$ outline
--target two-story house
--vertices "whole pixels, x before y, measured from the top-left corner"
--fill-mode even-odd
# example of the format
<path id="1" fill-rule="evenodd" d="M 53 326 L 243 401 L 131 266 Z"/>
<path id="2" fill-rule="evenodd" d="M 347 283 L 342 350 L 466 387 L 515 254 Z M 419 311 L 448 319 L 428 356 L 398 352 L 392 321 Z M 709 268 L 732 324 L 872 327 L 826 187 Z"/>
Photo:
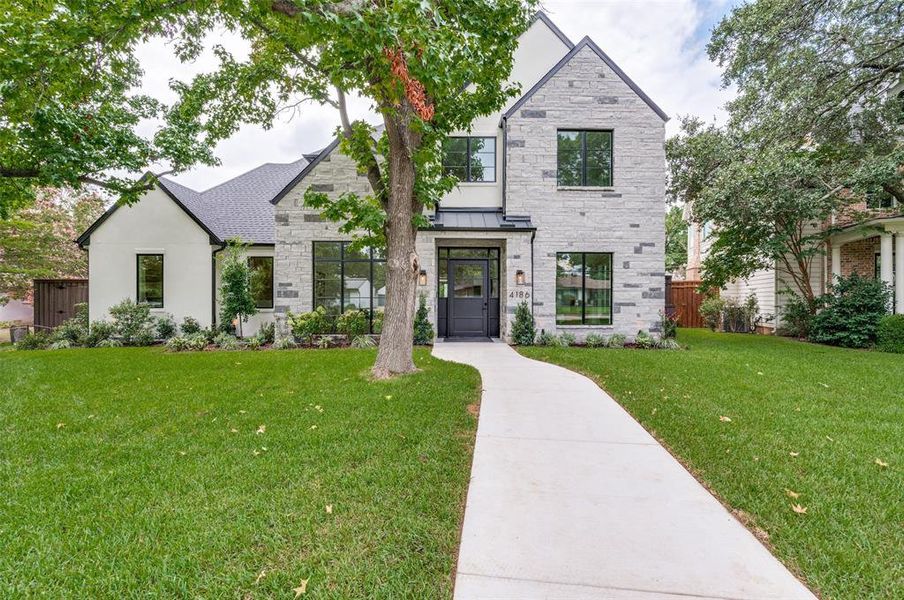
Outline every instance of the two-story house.
<path id="1" fill-rule="evenodd" d="M 588 37 L 574 44 L 541 12 L 519 41 L 510 80 L 519 83 L 523 92 L 500 113 L 483 118 L 447 139 L 443 147 L 444 167 L 460 179 L 459 186 L 428 214 L 430 226 L 419 232 L 417 246 L 421 267 L 418 290 L 427 297 L 432 320 L 440 337 L 508 337 L 517 304 L 527 301 L 539 328 L 551 332 L 571 331 L 579 338 L 591 331 L 635 335 L 639 330 L 657 331 L 664 300 L 665 113 Z M 207 325 L 216 319 L 217 255 L 228 238 L 238 237 L 251 244 L 249 262 L 267 285 L 255 286 L 261 311 L 250 328 L 281 313 L 306 311 L 321 306 L 336 314 L 355 307 L 377 313 L 385 303 L 385 265 L 379 249 L 351 250 L 351 238 L 302 202 L 308 187 L 331 194 L 369 191 L 367 181 L 334 142 L 322 150 L 285 165 L 268 164 L 205 192 L 196 192 L 165 178 L 133 207 L 112 209 L 78 239 L 90 256 L 89 306 L 92 320 L 103 318 L 111 305 L 130 296 L 178 319 L 191 315 Z"/>

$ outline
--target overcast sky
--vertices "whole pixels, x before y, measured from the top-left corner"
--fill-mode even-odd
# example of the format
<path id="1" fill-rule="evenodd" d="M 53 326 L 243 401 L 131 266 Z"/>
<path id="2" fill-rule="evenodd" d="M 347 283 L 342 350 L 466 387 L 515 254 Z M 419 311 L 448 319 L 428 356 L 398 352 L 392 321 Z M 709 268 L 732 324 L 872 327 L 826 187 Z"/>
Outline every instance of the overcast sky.
<path id="1" fill-rule="evenodd" d="M 730 97 L 730 92 L 721 89 L 719 69 L 707 59 L 705 48 L 711 30 L 738 0 L 545 0 L 544 5 L 553 21 L 575 42 L 588 35 L 658 104 L 673 118 L 666 128 L 668 136 L 675 132 L 678 115 L 693 114 L 706 119 L 723 119 L 721 108 Z M 293 114 L 287 114 L 270 130 L 247 126 L 216 149 L 222 166 L 197 168 L 173 178 L 195 190 L 204 190 L 266 162 L 289 162 L 329 144 L 339 118 L 333 108 L 308 105 Z M 145 70 L 144 92 L 172 101 L 168 86 L 169 78 L 189 80 L 195 73 L 213 68 L 216 64 L 209 55 L 188 66 L 177 61 L 166 43 L 156 42 L 144 46 L 139 55 Z M 235 51 L 241 51 L 242 41 L 224 36 L 212 36 L 211 43 L 220 43 Z M 355 116 L 367 116 L 368 104 L 358 101 L 350 108 Z"/>

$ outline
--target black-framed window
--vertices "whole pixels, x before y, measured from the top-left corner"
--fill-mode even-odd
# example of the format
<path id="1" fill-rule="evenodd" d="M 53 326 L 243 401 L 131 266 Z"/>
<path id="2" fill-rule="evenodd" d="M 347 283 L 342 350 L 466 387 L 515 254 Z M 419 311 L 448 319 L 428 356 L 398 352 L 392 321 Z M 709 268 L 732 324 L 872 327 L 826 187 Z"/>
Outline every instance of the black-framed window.
<path id="1" fill-rule="evenodd" d="M 252 295 L 255 301 L 256 308 L 261 309 L 272 309 L 274 306 L 274 258 L 269 256 L 251 256 L 247 258 L 250 272 L 250 286 Z"/>
<path id="2" fill-rule="evenodd" d="M 137 271 L 136 294 L 136 302 L 148 304 L 151 308 L 163 308 L 164 304 L 164 254 L 138 254 L 136 258 Z"/>
<path id="3" fill-rule="evenodd" d="M 447 247 L 438 249 L 438 298 L 448 298 L 448 259 L 486 259 L 488 264 L 488 276 L 490 288 L 489 298 L 499 298 L 499 248 L 478 248 L 460 247 L 452 248 Z"/>
<path id="4" fill-rule="evenodd" d="M 348 310 L 367 310 L 372 320 L 374 312 L 382 312 L 386 302 L 386 272 L 385 257 L 381 249 L 369 248 L 353 249 L 349 242 L 318 241 L 313 243 L 314 271 L 313 307 L 324 307 L 329 314 L 337 315 Z"/>
<path id="5" fill-rule="evenodd" d="M 442 163 L 444 171 L 448 174 L 453 175 L 463 182 L 496 182 L 496 137 L 449 137 L 444 140 L 442 148 Z"/>
<path id="6" fill-rule="evenodd" d="M 613 185 L 613 132 L 609 130 L 558 130 L 557 135 L 557 186 L 608 187 Z"/>
<path id="7" fill-rule="evenodd" d="M 612 325 L 612 271 L 613 255 L 609 253 L 597 253 L 565 252 L 556 254 L 556 324 L 561 325 Z"/>

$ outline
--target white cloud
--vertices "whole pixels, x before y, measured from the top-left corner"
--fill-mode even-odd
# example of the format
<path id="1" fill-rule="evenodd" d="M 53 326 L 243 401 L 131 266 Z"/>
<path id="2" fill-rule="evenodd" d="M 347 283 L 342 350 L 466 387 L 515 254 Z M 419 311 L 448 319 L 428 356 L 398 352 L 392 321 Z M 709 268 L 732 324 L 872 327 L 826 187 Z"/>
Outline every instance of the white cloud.
<path id="1" fill-rule="evenodd" d="M 723 105 L 731 96 L 731 91 L 720 89 L 720 70 L 708 60 L 705 50 L 710 28 L 733 4 L 735 0 L 668 0 L 664 1 L 566 0 L 545 0 L 544 5 L 554 22 L 575 42 L 588 35 L 658 104 L 672 117 L 666 132 L 672 135 L 677 129 L 677 115 L 694 114 L 706 119 L 724 119 Z M 217 154 L 223 164 L 217 167 L 201 167 L 175 177 L 179 182 L 201 191 L 266 162 L 289 162 L 329 144 L 338 123 L 338 115 L 332 107 L 305 104 L 292 114 L 285 114 L 269 131 L 256 126 L 245 126 L 231 138 L 218 146 Z M 170 46 L 159 39 L 142 47 L 139 56 L 145 69 L 144 92 L 166 100 L 173 100 L 168 84 L 170 79 L 189 80 L 193 75 L 216 68 L 216 59 L 208 51 L 193 64 L 182 64 L 174 57 Z M 246 51 L 247 43 L 234 35 L 218 32 L 209 38 L 209 46 L 218 43 L 240 55 Z M 369 115 L 369 102 L 352 98 L 349 108 L 355 117 Z"/>

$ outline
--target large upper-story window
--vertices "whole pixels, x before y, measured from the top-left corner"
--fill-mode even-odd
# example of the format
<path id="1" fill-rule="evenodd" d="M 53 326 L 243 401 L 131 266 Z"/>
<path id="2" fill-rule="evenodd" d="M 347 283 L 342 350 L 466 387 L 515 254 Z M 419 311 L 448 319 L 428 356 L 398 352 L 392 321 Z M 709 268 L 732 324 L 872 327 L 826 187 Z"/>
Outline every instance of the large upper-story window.
<path id="1" fill-rule="evenodd" d="M 612 325 L 612 253 L 590 253 L 570 252 L 556 254 L 556 322 L 560 325 Z"/>
<path id="2" fill-rule="evenodd" d="M 496 137 L 449 137 L 444 140 L 442 149 L 444 171 L 448 174 L 453 175 L 463 182 L 496 182 Z"/>
<path id="3" fill-rule="evenodd" d="M 163 254 L 137 254 L 137 303 L 147 303 L 151 308 L 164 308 L 164 287 L 163 268 L 164 258 Z"/>
<path id="4" fill-rule="evenodd" d="M 365 248 L 354 250 L 348 242 L 314 242 L 314 307 L 324 307 L 330 314 L 337 315 L 348 310 L 360 309 L 368 311 L 372 318 L 374 311 L 382 311 L 386 301 L 386 271 L 385 258 L 382 250 L 374 248 Z"/>
<path id="5" fill-rule="evenodd" d="M 255 301 L 256 308 L 261 309 L 272 309 L 274 306 L 274 278 L 273 267 L 274 261 L 273 257 L 265 256 L 252 256 L 248 258 L 248 265 L 251 273 L 250 282 L 251 293 Z"/>
<path id="6" fill-rule="evenodd" d="M 559 187 L 568 186 L 605 187 L 612 186 L 613 178 L 613 131 L 559 130 L 557 136 L 557 155 L 558 159 L 557 182 Z"/>

